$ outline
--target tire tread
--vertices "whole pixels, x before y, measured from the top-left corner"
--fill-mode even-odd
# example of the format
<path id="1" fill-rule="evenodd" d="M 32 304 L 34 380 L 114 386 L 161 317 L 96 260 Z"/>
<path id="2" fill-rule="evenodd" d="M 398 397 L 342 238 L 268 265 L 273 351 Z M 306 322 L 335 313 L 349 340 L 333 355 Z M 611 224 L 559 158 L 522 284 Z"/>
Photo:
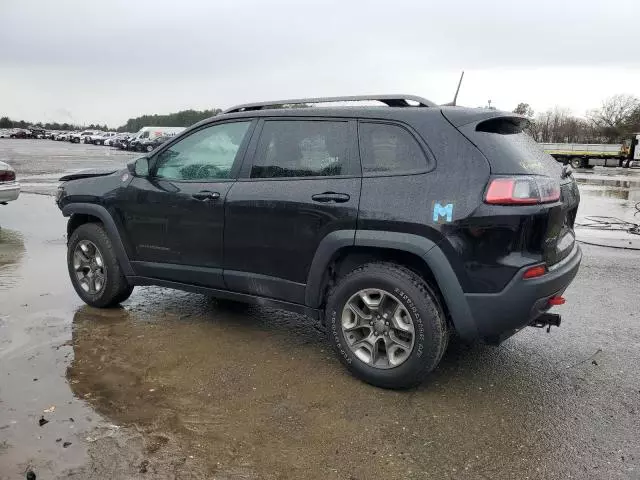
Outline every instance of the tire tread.
<path id="1" fill-rule="evenodd" d="M 80 239 L 96 240 L 107 265 L 107 280 L 105 290 L 101 296 L 95 299 L 89 297 L 77 287 L 75 279 L 71 279 L 75 290 L 84 301 L 92 306 L 100 308 L 107 308 L 115 306 L 126 300 L 132 293 L 133 287 L 129 285 L 121 269 L 113 245 L 101 223 L 84 223 L 74 230 L 69 239 L 68 246 L 68 262 L 71 262 L 72 248 Z"/>
<path id="2" fill-rule="evenodd" d="M 400 264 L 384 261 L 377 261 L 364 264 L 339 279 L 330 289 L 326 298 L 331 299 L 343 283 L 354 277 L 367 272 L 378 270 L 389 276 L 398 280 L 410 283 L 427 300 L 425 303 L 431 315 L 435 320 L 433 327 L 435 328 L 434 337 L 439 340 L 433 353 L 427 352 L 433 360 L 423 362 L 422 367 L 413 380 L 403 383 L 403 387 L 409 388 L 420 384 L 424 379 L 438 364 L 446 351 L 449 340 L 449 329 L 446 317 L 437 294 L 422 277 L 412 270 Z M 348 364 L 342 355 L 338 355 L 342 363 L 350 369 Z M 327 331 L 332 344 L 337 348 L 331 338 L 331 329 L 328 327 Z"/>

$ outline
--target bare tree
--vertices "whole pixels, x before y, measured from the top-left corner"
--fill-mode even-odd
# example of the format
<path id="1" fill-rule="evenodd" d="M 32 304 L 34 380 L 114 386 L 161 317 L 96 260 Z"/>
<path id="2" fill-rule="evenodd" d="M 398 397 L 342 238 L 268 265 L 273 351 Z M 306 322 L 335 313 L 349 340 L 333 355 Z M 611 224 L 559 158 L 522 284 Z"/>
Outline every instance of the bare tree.
<path id="1" fill-rule="evenodd" d="M 532 121 L 528 131 L 533 138 L 539 142 L 546 143 L 601 143 L 604 141 L 600 132 L 593 124 L 582 118 L 574 116 L 568 108 L 556 107 L 541 113 L 538 113 Z"/>
<path id="2" fill-rule="evenodd" d="M 640 98 L 631 95 L 619 94 L 611 97 L 605 100 L 600 108 L 592 110 L 587 114 L 591 122 L 602 131 L 609 141 L 618 141 L 628 133 L 629 133 L 633 126 L 635 116 L 640 109 Z"/>

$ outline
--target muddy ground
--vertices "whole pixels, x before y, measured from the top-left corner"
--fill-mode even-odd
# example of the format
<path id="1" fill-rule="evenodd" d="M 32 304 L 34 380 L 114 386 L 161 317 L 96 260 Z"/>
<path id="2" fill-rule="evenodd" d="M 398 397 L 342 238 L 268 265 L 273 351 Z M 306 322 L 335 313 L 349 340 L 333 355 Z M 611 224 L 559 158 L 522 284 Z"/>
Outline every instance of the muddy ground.
<path id="1" fill-rule="evenodd" d="M 121 309 L 99 310 L 82 305 L 68 281 L 65 260 L 65 223 L 51 197 L 59 173 L 87 166 L 122 164 L 131 156 L 105 148 L 40 141 L 0 140 L 0 159 L 16 165 L 27 192 L 0 211 L 0 479 L 22 479 L 32 469 L 38 478 L 119 479 L 139 478 L 294 479 L 444 478 L 461 479 L 639 479 L 640 471 L 640 252 L 586 245 L 581 271 L 565 295 L 567 304 L 557 309 L 563 316 L 563 326 L 550 332 L 527 328 L 498 347 L 452 344 L 439 369 L 418 389 L 399 392 L 380 390 L 350 377 L 334 357 L 314 323 L 307 318 L 263 308 L 238 308 L 198 295 L 157 288 L 138 288 Z M 614 169 L 579 172 L 583 202 L 579 215 L 614 215 L 633 221 L 634 203 L 640 200 L 640 174 Z M 616 233 L 615 241 L 632 247 L 635 239 Z M 588 233 L 590 240 L 611 242 L 610 236 Z"/>

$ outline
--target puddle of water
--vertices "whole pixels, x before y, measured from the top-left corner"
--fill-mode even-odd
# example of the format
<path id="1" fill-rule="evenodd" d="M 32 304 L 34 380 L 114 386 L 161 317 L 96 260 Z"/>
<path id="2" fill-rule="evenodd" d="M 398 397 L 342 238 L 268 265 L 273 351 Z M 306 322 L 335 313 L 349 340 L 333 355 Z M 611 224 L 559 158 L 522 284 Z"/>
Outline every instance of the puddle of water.
<path id="1" fill-rule="evenodd" d="M 24 241 L 21 233 L 13 230 L 0 228 L 0 290 L 6 290 L 12 286 L 16 280 L 16 272 L 25 252 Z"/>
<path id="2" fill-rule="evenodd" d="M 578 212 L 578 220 L 579 224 L 586 216 L 596 215 L 616 217 L 629 222 L 640 223 L 640 214 L 635 215 L 640 207 L 640 170 L 613 169 L 597 168 L 588 173 L 582 171 L 574 174 L 578 183 L 581 196 L 581 202 Z"/>

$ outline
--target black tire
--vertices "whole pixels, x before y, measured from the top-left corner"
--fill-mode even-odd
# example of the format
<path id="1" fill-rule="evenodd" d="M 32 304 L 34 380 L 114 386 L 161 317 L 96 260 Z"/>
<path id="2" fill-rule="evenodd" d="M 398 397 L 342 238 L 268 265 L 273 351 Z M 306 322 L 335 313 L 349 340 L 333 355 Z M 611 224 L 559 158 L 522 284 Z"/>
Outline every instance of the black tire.
<path id="1" fill-rule="evenodd" d="M 582 167 L 582 159 L 581 159 L 577 157 L 573 157 L 575 158 L 571 158 L 570 163 L 573 168 L 577 169 Z"/>
<path id="2" fill-rule="evenodd" d="M 384 388 L 400 389 L 413 387 L 422 382 L 426 375 L 436 368 L 448 346 L 449 332 L 446 318 L 437 296 L 430 287 L 419 275 L 404 267 L 393 263 L 380 262 L 367 264 L 357 269 L 340 279 L 327 295 L 326 320 L 328 337 L 340 360 L 353 375 L 370 384 Z M 413 349 L 405 361 L 396 367 L 384 369 L 376 368 L 360 360 L 353 352 L 344 336 L 341 324 L 342 312 L 348 300 L 359 291 L 370 288 L 385 290 L 395 296 L 409 312 L 414 325 L 415 337 Z"/>
<path id="3" fill-rule="evenodd" d="M 151 145 L 147 145 L 146 148 L 146 152 L 150 152 L 153 151 L 153 146 Z"/>
<path id="4" fill-rule="evenodd" d="M 129 298 L 133 290 L 133 286 L 130 286 L 122 272 L 112 244 L 103 226 L 97 223 L 87 223 L 78 227 L 72 234 L 68 242 L 67 257 L 68 272 L 73 286 L 77 293 L 84 302 L 93 307 L 106 308 L 115 306 Z M 81 240 L 88 240 L 97 246 L 103 258 L 104 287 L 97 294 L 92 294 L 83 290 L 76 276 L 73 264 L 73 257 L 76 246 Z"/>

